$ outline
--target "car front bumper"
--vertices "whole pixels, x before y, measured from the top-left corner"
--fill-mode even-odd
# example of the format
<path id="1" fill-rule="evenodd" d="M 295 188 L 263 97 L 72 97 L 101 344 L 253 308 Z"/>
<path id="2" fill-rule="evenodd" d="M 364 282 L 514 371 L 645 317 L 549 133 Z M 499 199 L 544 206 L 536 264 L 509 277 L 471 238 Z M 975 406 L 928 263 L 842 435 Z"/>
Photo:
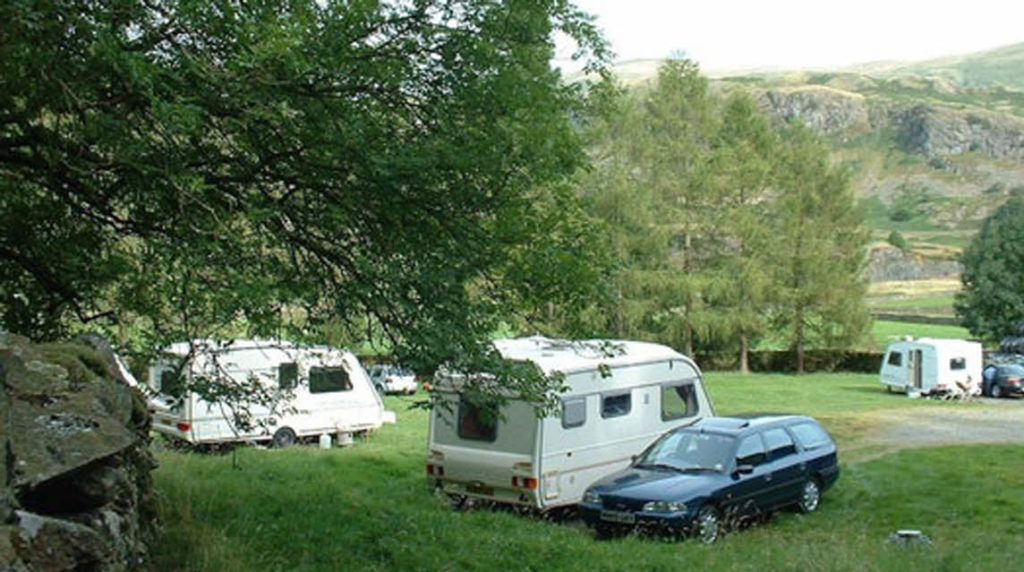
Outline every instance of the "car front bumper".
<path id="1" fill-rule="evenodd" d="M 628 510 L 620 511 L 608 510 L 597 504 L 585 503 L 580 503 L 578 510 L 581 517 L 588 526 L 593 527 L 602 526 L 627 529 L 632 529 L 671 534 L 685 534 L 692 528 L 697 514 L 689 510 L 673 512 L 662 512 L 632 511 Z"/>

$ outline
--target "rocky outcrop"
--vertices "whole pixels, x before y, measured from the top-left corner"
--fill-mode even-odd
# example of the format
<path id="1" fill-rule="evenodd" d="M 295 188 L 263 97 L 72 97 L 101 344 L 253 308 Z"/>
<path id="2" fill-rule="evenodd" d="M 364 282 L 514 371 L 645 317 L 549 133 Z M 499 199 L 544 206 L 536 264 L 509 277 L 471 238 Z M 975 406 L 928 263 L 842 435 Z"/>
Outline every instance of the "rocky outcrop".
<path id="1" fill-rule="evenodd" d="M 783 90 L 767 90 L 759 94 L 758 101 L 761 108 L 767 112 L 788 121 L 795 120 L 801 121 L 819 133 L 833 135 L 858 130 L 870 129 L 869 115 L 865 97 L 859 94 L 823 86 L 805 86 L 799 88 Z"/>
<path id="2" fill-rule="evenodd" d="M 909 107 L 896 107 L 888 110 L 889 124 L 895 128 L 897 141 L 905 151 L 931 157 L 947 155 L 958 155 L 968 152 L 976 152 L 993 158 L 1024 161 L 1024 123 L 1004 116 L 996 116 L 986 113 L 944 109 L 922 104 Z"/>
<path id="3" fill-rule="evenodd" d="M 869 260 L 866 270 L 866 277 L 872 282 L 915 280 L 946 277 L 958 275 L 962 271 L 962 267 L 958 262 L 950 260 L 937 260 L 924 257 L 892 247 L 876 247 L 871 249 Z"/>
<path id="4" fill-rule="evenodd" d="M 0 466 L 5 482 L 0 501 L 0 565 L 15 570 L 127 570 L 140 568 L 146 561 L 146 541 L 151 537 L 155 520 L 155 508 L 150 473 L 155 464 L 148 450 L 149 418 L 142 395 L 125 383 L 112 353 L 101 338 L 91 338 L 60 345 L 35 345 L 17 336 L 0 333 L 0 425 L 3 429 L 2 443 L 7 454 Z"/>
<path id="5" fill-rule="evenodd" d="M 785 121 L 799 120 L 819 133 L 832 136 L 848 136 L 875 130 L 882 131 L 894 139 L 893 143 L 907 152 L 931 158 L 975 152 L 992 158 L 1024 162 L 1024 121 L 1007 114 L 999 114 L 980 109 L 964 109 L 926 103 L 908 104 L 882 97 L 868 96 L 823 85 L 805 85 L 796 87 L 766 89 L 755 94 L 759 105 L 769 115 Z"/>

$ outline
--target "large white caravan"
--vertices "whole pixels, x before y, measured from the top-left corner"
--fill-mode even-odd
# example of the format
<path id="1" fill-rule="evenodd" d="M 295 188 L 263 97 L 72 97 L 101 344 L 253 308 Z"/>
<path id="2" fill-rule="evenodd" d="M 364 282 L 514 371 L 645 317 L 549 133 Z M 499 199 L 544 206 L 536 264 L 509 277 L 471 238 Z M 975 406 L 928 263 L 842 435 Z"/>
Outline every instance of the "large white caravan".
<path id="1" fill-rule="evenodd" d="M 278 446 L 285 446 L 302 437 L 368 431 L 394 420 L 394 413 L 385 411 L 381 400 L 356 357 L 348 351 L 334 348 L 302 346 L 282 341 L 236 341 L 226 344 L 203 340 L 191 343 L 177 343 L 165 349 L 164 356 L 150 367 L 147 386 L 158 394 L 149 401 L 154 412 L 153 427 L 157 431 L 194 444 L 205 444 L 238 441 L 269 441 Z M 280 398 L 270 406 L 253 403 L 247 406 L 253 419 L 248 428 L 240 426 L 232 409 L 222 403 L 207 402 L 193 391 L 183 391 L 184 383 L 201 376 L 226 384 L 252 380 Z"/>
<path id="2" fill-rule="evenodd" d="M 880 381 L 890 390 L 904 391 L 909 395 L 947 393 L 975 395 L 980 393 L 982 362 L 982 347 L 980 343 L 956 339 L 909 338 L 889 345 L 883 358 L 880 370 Z"/>
<path id="3" fill-rule="evenodd" d="M 434 387 L 448 406 L 434 406 L 429 423 L 427 473 L 434 484 L 455 499 L 476 498 L 544 509 L 578 503 L 586 487 L 597 479 L 626 467 L 635 456 L 665 431 L 714 414 L 713 405 L 706 392 L 699 369 L 693 361 L 666 346 L 630 341 L 558 341 L 539 337 L 495 341 L 496 348 L 505 359 L 534 362 L 545 374 L 563 374 L 567 391 L 560 395 L 562 406 L 559 413 L 538 419 L 531 403 L 511 399 L 495 422 L 457 392 L 459 376 L 437 376 Z"/>

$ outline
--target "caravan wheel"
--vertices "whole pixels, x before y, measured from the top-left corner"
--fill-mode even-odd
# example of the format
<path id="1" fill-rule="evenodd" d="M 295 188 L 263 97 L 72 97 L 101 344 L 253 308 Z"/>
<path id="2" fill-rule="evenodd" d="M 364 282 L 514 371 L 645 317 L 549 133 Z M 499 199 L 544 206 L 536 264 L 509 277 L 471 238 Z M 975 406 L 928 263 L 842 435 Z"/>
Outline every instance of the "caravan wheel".
<path id="1" fill-rule="evenodd" d="M 285 448 L 293 445 L 296 441 L 296 434 L 290 427 L 282 427 L 275 432 L 272 438 L 272 446 L 275 448 Z"/>

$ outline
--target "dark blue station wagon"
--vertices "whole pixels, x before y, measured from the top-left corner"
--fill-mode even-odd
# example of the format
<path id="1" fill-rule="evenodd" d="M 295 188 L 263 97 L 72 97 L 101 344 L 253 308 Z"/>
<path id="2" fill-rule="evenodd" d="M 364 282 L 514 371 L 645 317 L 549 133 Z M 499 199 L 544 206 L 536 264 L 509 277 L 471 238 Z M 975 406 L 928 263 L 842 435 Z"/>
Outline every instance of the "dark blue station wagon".
<path id="1" fill-rule="evenodd" d="M 768 515 L 780 508 L 794 506 L 805 512 L 816 511 L 822 493 L 837 480 L 839 472 L 836 446 L 827 432 L 812 418 L 800 416 L 767 416 L 754 418 L 707 418 L 664 434 L 634 460 L 629 468 L 599 480 L 588 488 L 579 507 L 582 518 L 600 537 L 635 528 L 650 529 L 676 535 L 693 535 L 707 543 L 715 542 L 726 526 L 735 526 Z"/>

